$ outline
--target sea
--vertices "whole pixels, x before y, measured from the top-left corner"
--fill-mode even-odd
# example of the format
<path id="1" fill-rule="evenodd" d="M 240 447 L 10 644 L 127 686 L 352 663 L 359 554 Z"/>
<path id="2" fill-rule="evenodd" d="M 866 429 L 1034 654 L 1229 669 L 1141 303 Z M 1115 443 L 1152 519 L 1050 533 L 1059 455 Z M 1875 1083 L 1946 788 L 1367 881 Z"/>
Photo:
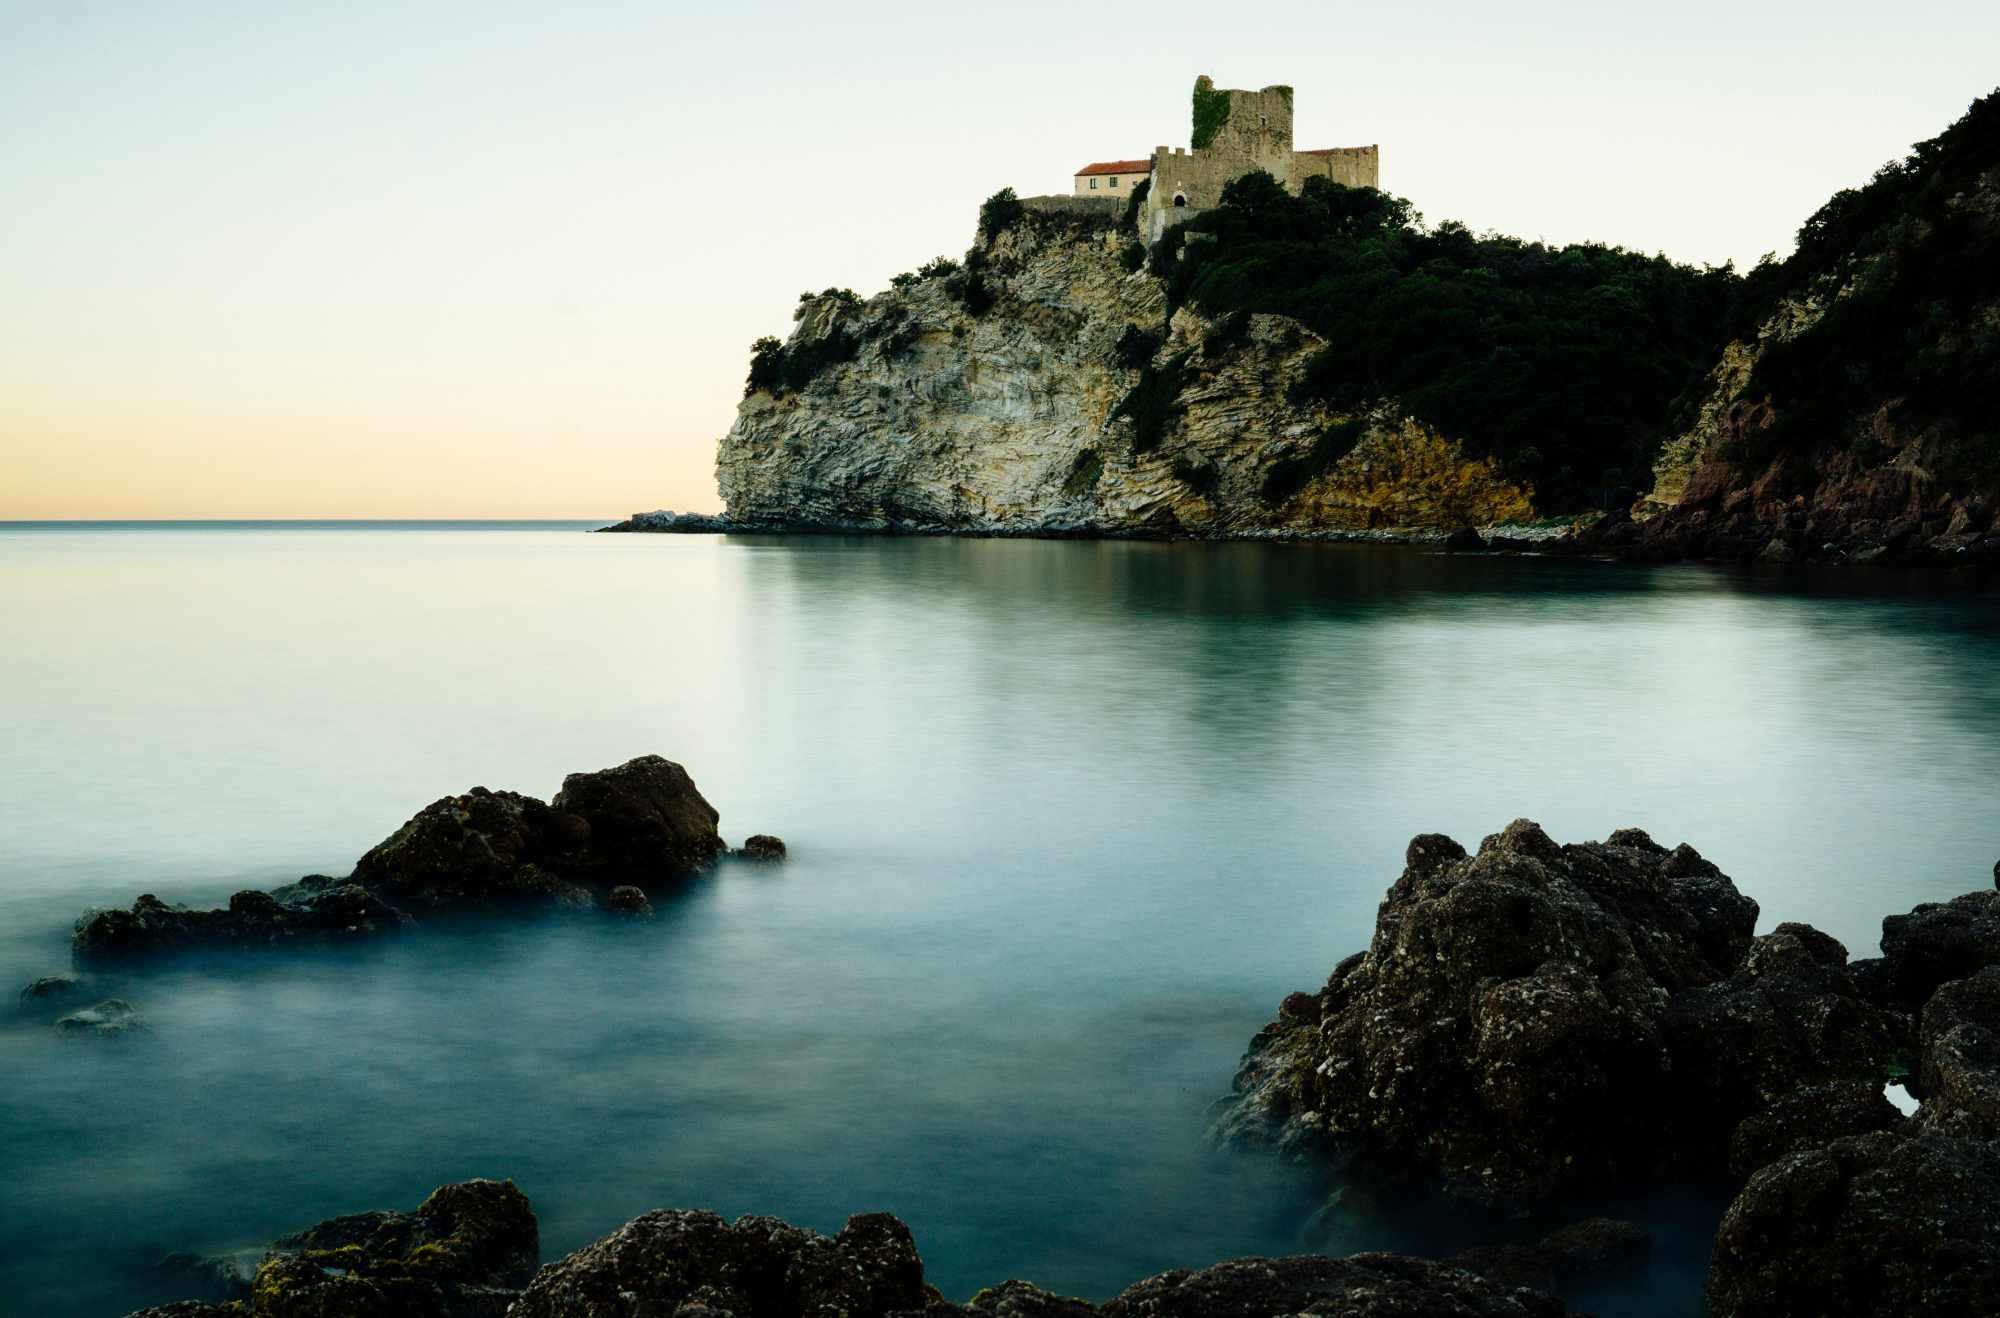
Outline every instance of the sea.
<path id="1" fill-rule="evenodd" d="M 1366 545 L 588 534 L 595 523 L 273 523 L 0 524 L 0 1312 L 114 1317 L 187 1291 L 155 1268 L 169 1252 L 233 1253 L 339 1213 L 412 1206 L 443 1182 L 511 1177 L 533 1200 L 548 1261 L 661 1206 L 773 1215 L 829 1232 L 855 1211 L 891 1211 L 911 1224 L 931 1281 L 956 1300 L 1010 1276 L 1097 1300 L 1155 1272 L 1252 1254 L 1436 1251 L 1533 1234 L 1548 1224 L 1328 1199 L 1327 1174 L 1204 1138 L 1246 1045 L 1282 1001 L 1364 946 L 1412 834 L 1444 831 L 1469 846 L 1524 815 L 1564 842 L 1640 825 L 1665 844 L 1691 843 L 1762 905 L 1761 927 L 1806 920 L 1872 955 L 1883 915 L 1992 884 L 2000 837 L 2000 592 L 1990 583 L 1891 572 L 1628 565 Z M 234 962 L 199 960 L 99 977 L 92 991 L 129 1001 L 153 1031 L 135 1042 L 65 1041 L 14 989 L 67 967 L 74 920 L 145 893 L 197 905 L 350 865 L 427 802 L 478 785 L 550 796 L 565 776 L 648 753 L 684 763 L 734 841 L 764 831 L 790 844 L 782 868 L 730 863 L 661 899 L 650 926 L 561 917 L 424 930 L 391 945 Z M 1673 1185 L 1587 1206 L 1646 1221 L 1656 1244 L 1643 1274 L 1568 1297 L 1609 1318 L 1693 1313 L 1725 1188 Z"/>

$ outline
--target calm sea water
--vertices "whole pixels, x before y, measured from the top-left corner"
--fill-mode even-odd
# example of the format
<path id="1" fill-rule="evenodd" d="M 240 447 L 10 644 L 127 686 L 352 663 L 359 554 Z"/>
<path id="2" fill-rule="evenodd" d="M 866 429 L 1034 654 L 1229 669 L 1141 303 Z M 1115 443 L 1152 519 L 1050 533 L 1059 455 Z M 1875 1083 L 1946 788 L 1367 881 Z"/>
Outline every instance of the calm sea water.
<path id="1" fill-rule="evenodd" d="M 794 848 L 782 871 L 724 867 L 637 930 L 548 922 L 415 938 L 396 947 L 253 966 L 194 965 L 108 983 L 151 1018 L 157 1037 L 135 1048 L 64 1046 L 39 1013 L 0 1018 L 0 1308 L 109 1316 L 171 1295 L 146 1270 L 167 1250 L 241 1247 L 339 1212 L 413 1204 L 439 1182 L 510 1175 L 532 1196 L 552 1258 L 655 1206 L 770 1213 L 829 1230 L 855 1210 L 889 1209 L 912 1223 L 933 1280 L 955 1297 L 1012 1275 L 1097 1298 L 1162 1268 L 1301 1248 L 1306 1189 L 1271 1161 L 1204 1148 L 1204 1112 L 1277 1002 L 1362 946 L 1410 834 L 1444 830 L 1469 844 L 1523 814 L 1570 841 L 1632 824 L 1700 848 L 1763 904 L 1763 924 L 1806 918 L 1868 953 L 1884 913 L 1985 885 L 2000 847 L 2000 597 L 1971 589 L 1937 594 L 1890 575 L 1809 578 L 1430 555 L 1396 548 L 588 535 L 571 526 L 0 528 L 0 989 L 61 969 L 77 912 L 149 892 L 195 903 L 348 865 L 423 803 L 477 783 L 549 795 L 565 773 L 656 751 L 687 763 L 732 838 L 771 830 Z M 1695 1193 L 1638 1203 L 1662 1241 L 1646 1286 L 1589 1298 L 1605 1314 L 1688 1313 L 1719 1204 Z M 1352 1214 L 1319 1247 L 1432 1249 L 1490 1231 L 1464 1221 Z"/>

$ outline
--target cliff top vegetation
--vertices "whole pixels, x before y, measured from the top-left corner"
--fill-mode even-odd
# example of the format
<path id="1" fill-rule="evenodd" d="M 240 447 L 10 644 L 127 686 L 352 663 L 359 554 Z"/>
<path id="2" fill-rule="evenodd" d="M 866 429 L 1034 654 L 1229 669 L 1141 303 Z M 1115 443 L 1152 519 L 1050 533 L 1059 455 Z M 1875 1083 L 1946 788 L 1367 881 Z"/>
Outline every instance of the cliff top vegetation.
<path id="1" fill-rule="evenodd" d="M 1152 254 L 1152 270 L 1166 281 L 1170 300 L 1214 318 L 1247 311 L 1296 317 L 1329 341 L 1300 388 L 1305 397 L 1343 410 L 1394 397 L 1405 411 L 1459 438 L 1475 453 L 1497 458 L 1510 478 L 1532 482 L 1543 510 L 1564 511 L 1627 500 L 1674 423 L 1677 402 L 1711 365 L 1741 280 L 1728 266 L 1699 268 L 1596 243 L 1556 247 L 1497 234 L 1476 234 L 1455 221 L 1427 229 L 1408 200 L 1312 178 L 1296 197 L 1268 175 L 1255 172 L 1228 185 L 1220 205 L 1169 231 Z"/>

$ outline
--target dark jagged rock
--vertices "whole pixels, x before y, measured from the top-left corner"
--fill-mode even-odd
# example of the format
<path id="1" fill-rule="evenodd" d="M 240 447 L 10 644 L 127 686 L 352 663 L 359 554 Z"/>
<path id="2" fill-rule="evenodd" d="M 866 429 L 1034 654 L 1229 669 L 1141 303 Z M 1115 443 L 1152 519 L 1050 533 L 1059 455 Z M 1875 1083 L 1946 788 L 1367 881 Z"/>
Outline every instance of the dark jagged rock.
<path id="1" fill-rule="evenodd" d="M 747 838 L 737 854 L 744 859 L 767 863 L 783 862 L 787 856 L 787 848 L 782 839 L 772 835 L 757 834 Z"/>
<path id="2" fill-rule="evenodd" d="M 1472 553 L 1485 552 L 1489 547 L 1476 528 L 1469 526 L 1464 526 L 1446 536 L 1442 543 L 1443 549 L 1449 553 Z"/>
<path id="3" fill-rule="evenodd" d="M 1263 1318 L 1273 1315 L 1313 1315 L 1328 1318 L 1556 1318 L 1567 1311 L 1561 1301 L 1538 1291 L 1508 1286 L 1451 1264 L 1390 1254 L 1367 1253 L 1341 1258 L 1314 1256 L 1234 1260 L 1197 1271 L 1173 1270 L 1137 1283 L 1101 1307 L 1110 1318 Z"/>
<path id="4" fill-rule="evenodd" d="M 645 756 L 601 772 L 570 774 L 550 804 L 518 793 L 482 788 L 434 802 L 361 858 L 353 877 L 395 901 L 430 907 L 501 905 L 527 900 L 565 904 L 567 882 L 654 887 L 702 870 L 723 850 L 716 811 L 700 794 L 684 768 L 659 756 Z"/>
<path id="5" fill-rule="evenodd" d="M 568 775 L 550 805 L 555 812 L 581 817 L 590 831 L 577 869 L 606 875 L 644 888 L 683 878 L 708 867 L 726 847 L 716 829 L 720 814 L 702 797 L 683 766 L 658 756 L 643 756 L 606 771 Z"/>
<path id="6" fill-rule="evenodd" d="M 1476 856 L 1437 834 L 1412 840 L 1406 870 L 1385 896 L 1368 952 L 1341 963 L 1313 1007 L 1297 1000 L 1253 1041 L 1237 1083 L 1238 1099 L 1216 1124 L 1221 1137 L 1329 1150 L 1345 1157 L 1350 1173 L 1368 1181 L 1437 1181 L 1454 1194 L 1484 1203 L 1524 1203 L 1606 1178 L 1649 1156 L 1674 1116 L 1667 1098 L 1671 1068 L 1663 1024 L 1669 994 L 1723 981 L 1745 961 L 1758 908 L 1719 871 L 1686 845 L 1669 852 L 1638 830 L 1622 830 L 1603 842 L 1559 846 L 1528 820 L 1485 840 Z"/>
<path id="7" fill-rule="evenodd" d="M 2000 1136 L 2000 966 L 1989 966 L 1972 976 L 1940 986 L 1923 1008 L 1920 1029 L 1921 1048 L 1918 1079 L 1923 1101 L 1917 1120 L 1924 1129 L 1941 1134 L 1974 1136 L 1991 1139 Z"/>
<path id="8" fill-rule="evenodd" d="M 276 1242 L 252 1283 L 250 1311 L 257 1318 L 489 1318 L 500 1318 L 535 1271 L 539 1250 L 538 1227 L 527 1199 L 510 1181 L 475 1180 L 441 1187 L 412 1212 L 370 1212 L 333 1219 Z"/>
<path id="9" fill-rule="evenodd" d="M 1745 1178 L 1780 1158 L 1827 1144 L 1833 1139 L 1899 1128 L 1905 1119 L 1885 1097 L 1881 1080 L 1859 1079 L 1808 1086 L 1782 1096 L 1738 1124 L 1730 1141 L 1729 1168 L 1733 1174 Z"/>
<path id="10" fill-rule="evenodd" d="M 433 907 L 502 902 L 555 896 L 558 877 L 545 863 L 580 848 L 588 839 L 588 826 L 569 820 L 559 821 L 545 802 L 517 793 L 476 787 L 464 794 L 434 801 L 359 859 L 353 878 L 399 903 Z"/>
<path id="11" fill-rule="evenodd" d="M 1880 1132 L 1845 1139 L 1779 1159 L 1754 1175 L 1725 1214 L 1713 1251 L 1706 1287 L 1710 1318 L 1875 1318 L 1888 1314 L 2000 1314 L 2000 1213 L 2000 1145 L 1985 1140 Z"/>
<path id="12" fill-rule="evenodd" d="M 614 914 L 636 920 L 649 921 L 655 918 L 655 913 L 644 891 L 632 885 L 622 885 L 612 889 L 607 895 L 605 904 L 608 911 Z"/>
<path id="13" fill-rule="evenodd" d="M 83 981 L 76 975 L 54 975 L 40 977 L 29 983 L 20 991 L 19 1000 L 24 1007 L 33 1007 L 53 1004 L 75 999 L 86 991 Z"/>
<path id="14" fill-rule="evenodd" d="M 236 1304 L 216 1304 L 203 1301 L 187 1300 L 147 1308 L 130 1314 L 127 1318 L 244 1318 L 245 1310 Z"/>
<path id="15" fill-rule="evenodd" d="M 252 891 L 235 893 L 227 910 L 195 910 L 162 902 L 150 893 L 140 896 L 130 909 L 92 912 L 79 921 L 72 938 L 72 955 L 81 965 L 202 950 L 262 948 L 368 940 L 400 932 L 409 922 L 407 917 L 358 884 L 342 883 L 307 893 L 295 902 L 279 902 L 272 894 Z"/>
<path id="16" fill-rule="evenodd" d="M 1097 1306 L 1077 1298 L 1062 1296 L 1020 1280 L 1009 1280 L 977 1292 L 962 1306 L 933 1303 L 926 1312 L 941 1318 L 954 1314 L 980 1315 L 989 1318 L 1088 1318 L 1100 1312 Z"/>
<path id="17" fill-rule="evenodd" d="M 767 1217 L 742 1217 L 732 1224 L 709 1212 L 664 1210 L 643 1214 L 611 1235 L 541 1269 L 513 1309 L 513 1318 L 640 1318 L 690 1312 L 689 1305 L 742 1318 L 795 1318 L 799 1315 L 881 1318 L 888 1313 L 925 1308 L 928 1300 L 921 1261 L 907 1227 L 887 1214 L 856 1215 L 832 1239 Z"/>
<path id="18" fill-rule="evenodd" d="M 1912 1011 L 1921 1007 L 1941 984 L 1972 975 L 1985 966 L 2000 964 L 2000 891 L 1981 889 L 1942 903 L 1922 903 L 1906 914 L 1886 917 L 1882 924 L 1883 980 L 1889 1002 Z"/>
<path id="19" fill-rule="evenodd" d="M 1721 1148 L 1739 1122 L 1801 1088 L 1846 1080 L 1869 1084 L 1878 1092 L 1891 1071 L 1891 1058 L 1909 1047 L 1906 1018 L 1865 1001 L 1848 972 L 1845 946 L 1810 925 L 1787 923 L 1754 940 L 1744 962 L 1727 981 L 1688 989 L 1671 996 L 1664 1016 L 1676 1110 L 1691 1118 L 1687 1136 Z"/>
<path id="20" fill-rule="evenodd" d="M 1581 1282 L 1603 1280 L 1643 1270 L 1651 1255 L 1651 1234 L 1633 1222 L 1596 1216 L 1554 1231 L 1535 1244 L 1488 1246 L 1472 1249 L 1455 1256 L 1451 1262 L 1507 1286 L 1552 1291 Z"/>
<path id="21" fill-rule="evenodd" d="M 151 1034 L 151 1028 L 140 1014 L 123 1000 L 112 998 L 60 1018 L 54 1024 L 53 1028 L 61 1037 L 76 1039 L 131 1039 Z"/>
<path id="22" fill-rule="evenodd" d="M 404 909 L 478 910 L 526 906 L 572 911 L 595 909 L 604 887 L 654 887 L 689 876 L 711 864 L 725 847 L 716 829 L 718 816 L 679 764 L 648 755 L 602 772 L 569 775 L 552 805 L 521 794 L 478 787 L 431 803 L 362 857 L 348 880 L 312 875 L 271 892 L 239 891 L 224 910 L 193 910 L 143 894 L 130 909 L 92 912 L 79 921 L 71 943 L 74 960 L 89 963 L 204 950 L 236 950 L 372 938 L 399 931 L 412 922 Z M 627 898 L 617 914 L 639 913 Z"/>

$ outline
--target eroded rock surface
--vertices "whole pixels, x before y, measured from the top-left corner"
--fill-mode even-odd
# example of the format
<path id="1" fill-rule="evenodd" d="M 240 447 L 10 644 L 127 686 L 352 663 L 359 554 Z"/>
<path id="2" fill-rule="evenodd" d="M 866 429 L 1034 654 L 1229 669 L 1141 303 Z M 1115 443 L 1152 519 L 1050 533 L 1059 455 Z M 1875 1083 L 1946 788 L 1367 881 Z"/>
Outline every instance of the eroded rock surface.
<path id="1" fill-rule="evenodd" d="M 1779 1159 L 1754 1175 L 1726 1214 L 1716 1241 L 1706 1288 L 1710 1318 L 1875 1318 L 1889 1314 L 1978 1315 L 2000 1313 L 2000 1150 L 1992 1141 L 1887 1131 L 1842 1139 Z"/>
<path id="2" fill-rule="evenodd" d="M 1434 1181 L 1456 1195 L 1493 1204 L 1529 1202 L 1630 1169 L 1659 1146 L 1663 1125 L 1673 1124 L 1666 1015 L 1669 995 L 1725 981 L 1744 964 L 1758 907 L 1689 846 L 1667 850 L 1638 830 L 1622 830 L 1604 842 L 1559 846 L 1532 822 L 1520 819 L 1469 855 L 1449 838 L 1429 834 L 1411 841 L 1405 871 L 1384 899 L 1368 951 L 1341 963 L 1319 995 L 1292 995 L 1277 1020 L 1255 1039 L 1238 1080 L 1238 1102 L 1217 1123 L 1222 1136 L 1335 1152 L 1364 1179 Z"/>
<path id="3" fill-rule="evenodd" d="M 98 1040 L 126 1040 L 143 1037 L 152 1033 L 151 1028 L 142 1016 L 124 1000 L 113 998 L 59 1018 L 53 1026 L 56 1033 L 64 1038 Z"/>
<path id="4" fill-rule="evenodd" d="M 924 1285 L 922 1263 L 908 1229 L 888 1214 L 857 1214 L 832 1238 L 767 1217 L 745 1217 L 731 1223 L 709 1212 L 665 1210 L 643 1214 L 609 1236 L 541 1270 L 513 1310 L 513 1318 L 636 1318 L 706 1311 L 742 1318 L 879 1318 L 893 1312 L 922 1309 L 930 1298 Z"/>

